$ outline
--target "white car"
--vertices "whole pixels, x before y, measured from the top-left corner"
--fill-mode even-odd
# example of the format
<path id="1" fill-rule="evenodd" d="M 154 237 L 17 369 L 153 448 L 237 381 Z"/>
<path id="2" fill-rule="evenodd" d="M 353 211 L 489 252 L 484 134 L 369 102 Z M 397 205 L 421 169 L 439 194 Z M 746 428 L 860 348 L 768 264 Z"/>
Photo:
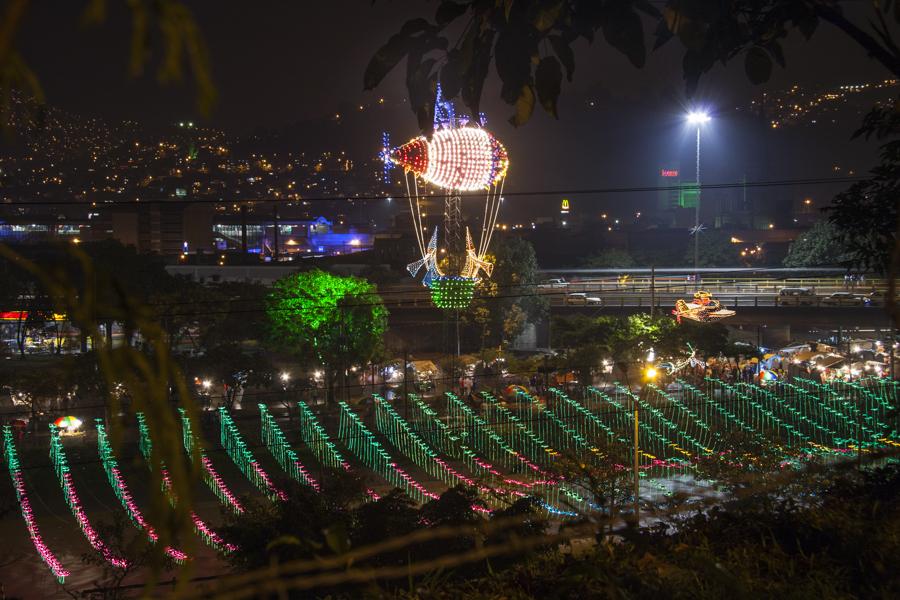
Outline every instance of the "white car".
<path id="1" fill-rule="evenodd" d="M 566 288 L 569 284 L 562 278 L 556 278 L 547 280 L 538 285 L 538 288 L 547 289 L 553 289 Z"/>
<path id="2" fill-rule="evenodd" d="M 593 305 L 597 306 L 602 304 L 601 298 L 597 297 L 589 296 L 585 293 L 582 292 L 568 293 L 565 298 L 565 303 L 568 305 Z"/>
<path id="3" fill-rule="evenodd" d="M 867 303 L 868 299 L 861 295 L 848 292 L 836 292 L 823 298 L 821 302 L 822 305 L 831 306 L 861 306 Z"/>

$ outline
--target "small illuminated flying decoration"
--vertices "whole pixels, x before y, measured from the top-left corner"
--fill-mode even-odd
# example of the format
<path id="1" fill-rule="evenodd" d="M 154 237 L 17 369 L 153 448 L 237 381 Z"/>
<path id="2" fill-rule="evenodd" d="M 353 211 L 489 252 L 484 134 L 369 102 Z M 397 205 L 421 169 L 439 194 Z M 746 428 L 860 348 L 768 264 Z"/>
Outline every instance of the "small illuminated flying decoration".
<path id="1" fill-rule="evenodd" d="M 687 344 L 688 348 L 691 352 L 688 358 L 677 361 L 671 361 L 660 363 L 659 367 L 669 375 L 671 375 L 689 366 L 693 368 L 699 366 L 703 367 L 707 364 L 696 356 L 697 352 L 690 344 Z"/>
<path id="2" fill-rule="evenodd" d="M 384 137 L 381 155 L 387 167 L 398 166 L 403 168 L 413 223 L 421 258 L 406 267 L 414 278 L 424 268 L 423 285 L 432 290 L 432 299 L 440 308 L 457 309 L 468 307 L 474 287 L 481 275 L 491 277 L 493 265 L 485 258 L 494 232 L 501 203 L 502 190 L 509 164 L 506 148 L 489 132 L 483 128 L 484 116 L 480 115 L 477 123 L 471 123 L 468 116 L 456 114 L 452 103 L 444 100 L 439 85 L 435 107 L 434 133 L 431 138 L 419 137 L 392 149 L 388 137 Z M 429 239 L 423 206 L 427 193 L 419 188 L 419 179 L 423 184 L 435 186 L 446 192 L 443 220 L 444 237 L 439 251 L 439 226 L 435 226 Z M 480 235 L 477 246 L 468 227 L 462 232 L 462 197 L 464 192 L 473 197 L 477 191 L 485 193 Z M 449 268 L 458 272 L 446 274 L 439 265 L 440 258 L 446 258 Z"/>
<path id="3" fill-rule="evenodd" d="M 733 316 L 736 314 L 733 310 L 722 308 L 720 302 L 714 299 L 710 293 L 705 291 L 699 291 L 694 294 L 693 300 L 689 302 L 682 299 L 678 299 L 675 304 L 675 309 L 672 311 L 679 323 L 683 318 L 692 320 L 703 323 L 716 321 Z"/>

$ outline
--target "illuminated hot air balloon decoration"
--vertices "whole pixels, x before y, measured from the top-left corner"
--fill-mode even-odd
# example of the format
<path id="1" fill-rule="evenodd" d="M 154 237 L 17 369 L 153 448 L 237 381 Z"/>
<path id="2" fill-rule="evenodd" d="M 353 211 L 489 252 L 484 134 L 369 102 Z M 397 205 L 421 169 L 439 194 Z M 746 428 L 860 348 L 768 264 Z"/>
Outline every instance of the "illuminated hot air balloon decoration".
<path id="1" fill-rule="evenodd" d="M 403 169 L 412 218 L 421 258 L 406 267 L 414 278 L 424 268 L 423 284 L 430 289 L 433 301 L 441 309 L 465 309 L 471 301 L 475 285 L 482 275 L 490 277 L 494 265 L 486 259 L 502 201 L 501 194 L 509 163 L 506 149 L 490 132 L 483 128 L 483 118 L 476 124 L 470 124 L 468 117 L 455 114 L 452 103 L 443 100 L 438 86 L 435 110 L 435 130 L 431 138 L 419 137 L 392 149 L 385 135 L 383 155 L 386 165 L 396 165 Z M 444 238 L 439 246 L 439 226 L 435 226 L 429 239 L 423 206 L 427 195 L 424 190 L 428 184 L 445 191 L 443 218 Z M 484 203 L 477 212 L 481 219 L 477 247 L 467 225 L 462 237 L 462 193 L 468 196 L 484 195 Z M 419 179 L 424 184 L 420 191 Z"/>

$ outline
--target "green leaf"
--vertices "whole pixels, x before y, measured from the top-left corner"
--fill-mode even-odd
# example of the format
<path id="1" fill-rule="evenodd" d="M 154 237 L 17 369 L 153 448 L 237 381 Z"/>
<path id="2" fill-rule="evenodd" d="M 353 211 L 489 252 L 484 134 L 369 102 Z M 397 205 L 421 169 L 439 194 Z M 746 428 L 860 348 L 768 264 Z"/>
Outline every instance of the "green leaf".
<path id="1" fill-rule="evenodd" d="M 751 82 L 757 85 L 764 83 L 770 79 L 772 68 L 772 61 L 767 52 L 760 47 L 755 46 L 749 49 L 745 57 L 745 71 Z"/>
<path id="2" fill-rule="evenodd" d="M 302 546 L 306 545 L 298 538 L 292 535 L 283 535 L 276 538 L 267 544 L 266 550 L 269 551 L 281 546 Z"/>
<path id="3" fill-rule="evenodd" d="M 523 85 L 519 96 L 515 103 L 515 111 L 513 115 L 509 120 L 511 124 L 517 127 L 525 124 L 530 118 L 533 112 L 535 100 L 534 91 L 530 85 Z"/>
<path id="4" fill-rule="evenodd" d="M 326 543 L 331 550 L 336 554 L 344 554 L 350 550 L 350 542 L 347 533 L 346 528 L 343 523 L 338 523 L 324 530 L 324 535 Z"/>
<path id="5" fill-rule="evenodd" d="M 502 82 L 501 96 L 509 104 L 515 103 L 521 94 L 522 87 L 530 83 L 532 63 L 532 57 L 536 52 L 536 40 L 533 27 L 526 24 L 515 24 L 507 27 L 500 32 L 495 48 L 495 63 L 498 74 Z"/>
<path id="6" fill-rule="evenodd" d="M 438 6 L 435 17 L 435 21 L 439 26 L 443 26 L 453 21 L 463 15 L 468 9 L 468 4 L 460 4 L 450 0 L 446 0 Z"/>
<path id="7" fill-rule="evenodd" d="M 562 69 L 558 60 L 553 56 L 548 56 L 541 59 L 535 73 L 535 85 L 540 103 L 544 110 L 551 114 L 554 118 L 558 118 L 557 108 L 557 104 L 561 89 L 562 73 Z"/>
<path id="8" fill-rule="evenodd" d="M 767 47 L 772 56 L 775 60 L 782 68 L 786 68 L 786 63 L 782 47 L 777 41 L 772 41 Z"/>
<path id="9" fill-rule="evenodd" d="M 817 28 L 818 23 L 818 19 L 812 11 L 803 18 L 796 22 L 797 27 L 806 40 L 810 40 Z"/>
<path id="10" fill-rule="evenodd" d="M 446 63 L 440 70 L 440 81 L 443 91 L 444 96 L 448 99 L 452 99 L 460 93 L 462 82 L 462 74 L 465 69 L 462 52 L 457 49 L 453 49 L 448 54 L 448 58 Z"/>
<path id="11" fill-rule="evenodd" d="M 548 39 L 555 53 L 565 68 L 567 81 L 572 82 L 575 66 L 574 53 L 569 45 L 561 36 L 555 35 L 550 35 Z"/>
<path id="12" fill-rule="evenodd" d="M 461 94 L 464 102 L 474 115 L 479 114 L 480 102 L 484 83 L 488 74 L 491 58 L 491 50 L 495 34 L 492 29 L 488 29 L 475 38 L 473 57 L 468 69 L 463 73 L 463 77 Z"/>
<path id="13" fill-rule="evenodd" d="M 655 36 L 655 42 L 652 50 L 655 51 L 661 47 L 671 39 L 674 35 L 667 22 L 665 19 L 660 19 L 657 25 L 654 36 Z"/>
<path id="14" fill-rule="evenodd" d="M 641 20 L 637 13 L 631 10 L 620 9 L 618 10 L 611 10 L 602 25 L 602 31 L 607 42 L 626 56 L 633 65 L 639 68 L 644 67 L 646 54 L 644 40 L 644 34 Z"/>
<path id="15" fill-rule="evenodd" d="M 533 25 L 538 32 L 544 32 L 552 28 L 556 23 L 559 18 L 560 12 L 563 6 L 563 0 L 558 0 L 552 4 L 539 9 L 533 20 Z"/>
<path id="16" fill-rule="evenodd" d="M 412 47 L 412 40 L 408 35 L 396 34 L 390 38 L 386 44 L 379 49 L 369 62 L 364 73 L 364 90 L 373 90 L 399 62 L 403 57 L 407 55 Z"/>

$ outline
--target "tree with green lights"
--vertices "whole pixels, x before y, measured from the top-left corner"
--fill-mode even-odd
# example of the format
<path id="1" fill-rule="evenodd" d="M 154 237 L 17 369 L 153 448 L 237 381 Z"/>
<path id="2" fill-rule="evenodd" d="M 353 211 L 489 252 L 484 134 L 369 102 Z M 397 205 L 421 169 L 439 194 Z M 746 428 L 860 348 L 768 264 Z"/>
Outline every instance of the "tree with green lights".
<path id="1" fill-rule="evenodd" d="M 366 364 L 381 352 L 388 313 L 374 285 L 361 278 L 339 276 L 319 270 L 288 275 L 277 281 L 267 303 L 267 313 L 272 338 L 280 346 L 302 360 L 321 364 L 325 374 L 328 400 L 333 399 L 333 389 L 339 375 L 352 365 Z"/>

